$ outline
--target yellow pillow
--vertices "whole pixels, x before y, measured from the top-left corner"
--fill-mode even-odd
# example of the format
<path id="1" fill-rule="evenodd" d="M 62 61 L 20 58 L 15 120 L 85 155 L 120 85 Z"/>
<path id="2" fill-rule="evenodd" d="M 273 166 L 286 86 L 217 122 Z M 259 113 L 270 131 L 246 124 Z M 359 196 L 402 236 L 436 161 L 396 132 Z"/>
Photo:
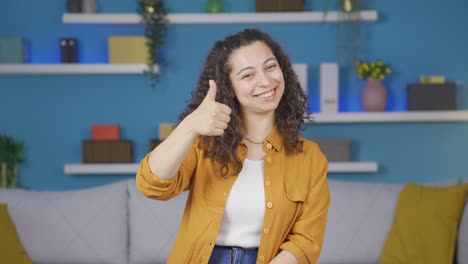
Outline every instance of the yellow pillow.
<path id="1" fill-rule="evenodd" d="M 32 262 L 27 255 L 18 237 L 15 226 L 10 217 L 7 208 L 7 204 L 0 203 L 0 251 L 2 252 L 0 255 L 0 263 L 5 263 L 26 264 L 24 263 L 32 264 Z"/>
<path id="2" fill-rule="evenodd" d="M 429 187 L 408 183 L 400 193 L 396 209 L 393 225 L 387 237 L 380 259 L 380 264 L 398 264 L 409 263 L 413 264 L 440 263 L 453 263 L 454 254 L 456 245 L 458 227 L 465 203 L 468 192 L 468 184 L 458 185 L 444 188 L 436 187 Z"/>

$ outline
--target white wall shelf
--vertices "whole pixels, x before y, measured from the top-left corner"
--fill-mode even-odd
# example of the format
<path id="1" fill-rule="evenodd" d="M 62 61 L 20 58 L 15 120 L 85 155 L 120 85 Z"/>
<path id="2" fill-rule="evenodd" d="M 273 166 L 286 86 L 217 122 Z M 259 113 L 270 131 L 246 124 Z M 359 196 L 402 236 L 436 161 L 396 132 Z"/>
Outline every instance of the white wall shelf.
<path id="1" fill-rule="evenodd" d="M 227 23 L 232 24 L 255 23 L 316 23 L 327 22 L 350 21 L 369 21 L 367 22 L 377 21 L 378 15 L 377 10 L 366 10 L 362 11 L 349 13 L 333 11 L 326 12 L 283 12 L 265 13 L 261 12 L 255 13 L 228 13 L 216 14 L 194 13 L 169 13 L 167 17 L 170 24 L 220 24 Z M 73 14 L 67 13 L 62 15 L 62 22 L 66 24 L 141 24 L 141 18 L 139 14 L 118 13 L 118 14 L 109 13 L 93 14 Z"/>
<path id="2" fill-rule="evenodd" d="M 377 162 L 329 162 L 329 167 L 328 172 L 331 173 L 374 173 L 378 172 L 378 166 Z"/>
<path id="3" fill-rule="evenodd" d="M 468 110 L 453 110 L 449 111 L 423 111 L 389 112 L 354 112 L 326 113 L 321 113 L 313 114 L 314 121 L 306 121 L 306 123 L 359 123 L 373 123 L 396 122 L 464 122 L 468 121 Z"/>
<path id="4" fill-rule="evenodd" d="M 64 174 L 136 174 L 137 170 L 138 170 L 139 164 L 135 163 L 117 163 L 115 164 L 65 164 L 64 169 Z"/>
<path id="5" fill-rule="evenodd" d="M 136 174 L 138 169 L 139 165 L 138 163 L 121 163 L 117 164 L 65 164 L 64 169 L 65 174 L 81 175 L 90 174 L 94 175 L 101 174 L 126 174 L 124 175 Z M 329 173 L 373 173 L 378 171 L 378 164 L 375 162 L 329 162 Z"/>
<path id="6" fill-rule="evenodd" d="M 0 74 L 142 74 L 147 69 L 147 65 L 143 64 L 0 64 Z M 154 70 L 158 71 L 157 65 Z"/>

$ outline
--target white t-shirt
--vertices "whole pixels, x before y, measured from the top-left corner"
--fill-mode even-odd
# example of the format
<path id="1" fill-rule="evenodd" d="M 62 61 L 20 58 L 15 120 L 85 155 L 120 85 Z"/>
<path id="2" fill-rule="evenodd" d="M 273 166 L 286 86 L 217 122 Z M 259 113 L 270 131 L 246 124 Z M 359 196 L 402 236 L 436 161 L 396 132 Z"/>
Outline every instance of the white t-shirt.
<path id="1" fill-rule="evenodd" d="M 221 226 L 216 241 L 216 245 L 227 246 L 236 246 L 246 248 L 250 248 L 259 247 L 265 210 L 265 202 L 263 166 L 263 160 L 253 161 L 245 159 L 243 167 L 235 182 L 227 199 Z"/>

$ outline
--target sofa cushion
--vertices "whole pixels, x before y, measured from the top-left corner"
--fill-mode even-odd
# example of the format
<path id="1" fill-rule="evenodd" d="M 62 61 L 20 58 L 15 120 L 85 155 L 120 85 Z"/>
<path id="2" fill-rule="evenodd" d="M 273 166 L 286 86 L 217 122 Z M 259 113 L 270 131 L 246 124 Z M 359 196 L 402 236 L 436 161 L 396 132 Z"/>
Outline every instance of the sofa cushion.
<path id="1" fill-rule="evenodd" d="M 459 226 L 458 243 L 457 248 L 457 263 L 460 264 L 468 264 L 468 199 L 465 203 L 464 211 L 462 217 L 462 219 Z M 468 177 L 462 179 L 462 183 L 468 184 Z"/>
<path id="2" fill-rule="evenodd" d="M 410 183 L 404 187 L 400 194 L 395 213 L 394 221 L 391 229 L 387 237 L 380 261 L 381 264 L 406 263 L 453 263 L 457 239 L 458 224 L 459 224 L 465 203 L 466 196 L 468 192 L 468 184 L 454 186 L 443 188 L 422 186 Z"/>
<path id="3" fill-rule="evenodd" d="M 323 248 L 318 263 L 322 264 L 335 263 L 378 263 L 380 255 L 388 233 L 393 223 L 394 213 L 399 194 L 405 184 L 393 184 L 329 180 L 329 184 L 331 200 L 328 216 Z M 425 184 L 433 186 L 448 186 L 457 184 L 458 179 L 451 179 L 443 181 Z"/>
<path id="4" fill-rule="evenodd" d="M 2 253 L 0 255 L 0 263 L 30 264 L 32 264 L 32 262 L 27 255 L 25 251 L 17 234 L 15 226 L 10 217 L 7 208 L 7 204 L 3 203 L 0 203 L 0 248 Z"/>
<path id="5" fill-rule="evenodd" d="M 131 180 L 129 183 L 129 227 L 130 232 L 129 237 L 129 264 L 146 264 L 165 263 L 173 246 L 180 223 L 185 205 L 188 193 L 185 192 L 167 201 L 160 201 L 147 198 L 142 195 L 137 189 L 135 185 L 135 181 Z"/>
<path id="6" fill-rule="evenodd" d="M 122 264 L 127 262 L 127 182 L 120 182 L 102 186 L 79 190 L 59 191 L 0 190 L 0 202 L 8 203 L 11 217 L 17 228 L 18 233 L 27 253 L 34 263 L 62 264 L 71 263 L 79 263 Z"/>

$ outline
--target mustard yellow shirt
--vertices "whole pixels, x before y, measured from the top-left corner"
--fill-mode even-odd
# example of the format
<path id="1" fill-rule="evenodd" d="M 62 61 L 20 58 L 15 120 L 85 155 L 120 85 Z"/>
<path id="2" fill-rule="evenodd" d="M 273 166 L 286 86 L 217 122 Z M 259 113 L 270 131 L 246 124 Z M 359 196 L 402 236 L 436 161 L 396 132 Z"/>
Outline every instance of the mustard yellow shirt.
<path id="1" fill-rule="evenodd" d="M 298 154 L 286 155 L 280 135 L 275 127 L 263 145 L 263 149 L 265 153 L 264 166 L 265 213 L 261 238 L 258 253 L 257 263 L 267 263 L 283 250 L 287 250 L 295 256 L 300 264 L 307 263 L 316 263 L 320 253 L 324 236 L 327 216 L 330 199 L 327 177 L 328 162 L 315 142 L 300 137 L 304 142 L 303 152 Z M 175 242 L 167 262 L 176 264 L 185 263 L 208 263 L 220 227 L 227 198 L 237 176 L 221 177 L 220 172 L 220 165 L 211 159 L 203 157 L 203 150 L 196 147 L 200 140 L 196 140 L 182 162 L 175 176 L 168 180 L 161 179 L 150 171 L 148 160 L 149 153 L 142 161 L 136 176 L 136 185 L 140 192 L 147 197 L 160 200 L 167 200 L 186 190 L 189 192 L 187 203 Z M 238 148 L 237 152 L 242 161 L 246 158 L 247 147 L 242 143 Z"/>

